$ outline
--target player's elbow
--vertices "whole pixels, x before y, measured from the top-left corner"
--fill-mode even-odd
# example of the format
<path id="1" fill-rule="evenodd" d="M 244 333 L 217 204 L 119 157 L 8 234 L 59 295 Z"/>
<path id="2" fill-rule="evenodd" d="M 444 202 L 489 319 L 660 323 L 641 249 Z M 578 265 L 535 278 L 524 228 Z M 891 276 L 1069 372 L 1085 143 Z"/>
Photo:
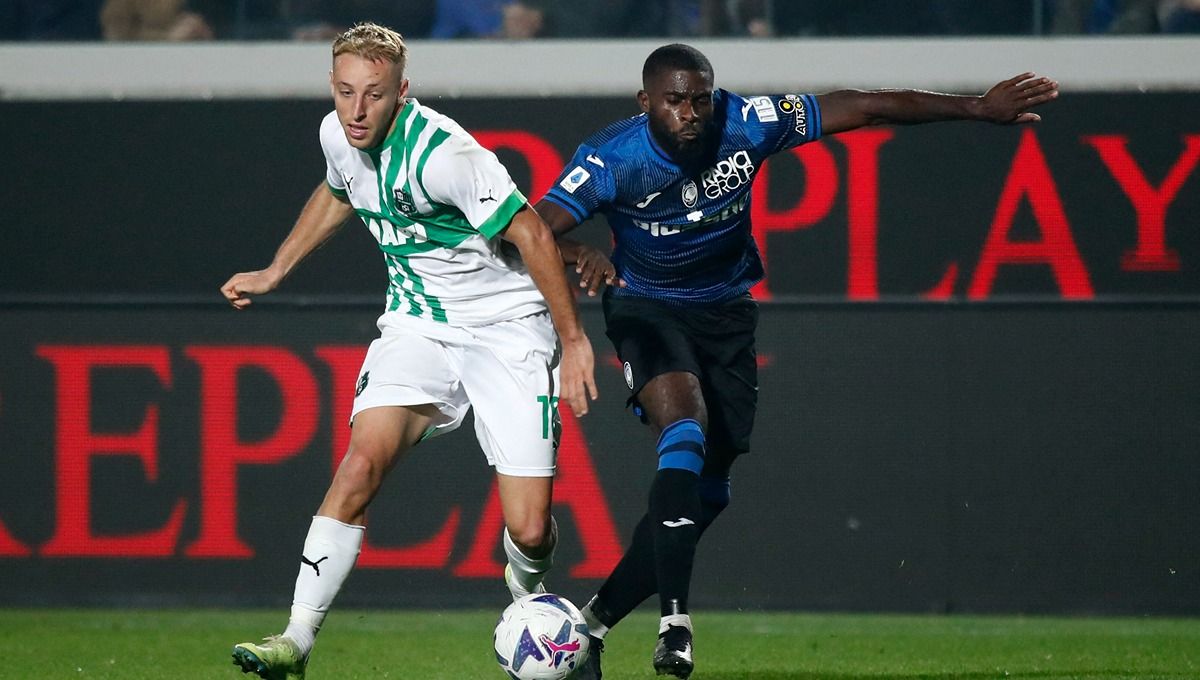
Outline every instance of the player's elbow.
<path id="1" fill-rule="evenodd" d="M 535 252 L 543 252 L 558 251 L 554 235 L 549 228 L 537 215 L 533 210 L 526 208 L 515 216 L 509 226 L 503 234 L 504 238 L 514 244 L 523 256 Z"/>
<path id="2" fill-rule="evenodd" d="M 854 130 L 863 127 L 888 124 L 890 120 L 880 98 L 875 95 L 879 93 L 859 90 L 840 90 L 817 97 L 821 112 L 822 133 L 827 135 Z"/>

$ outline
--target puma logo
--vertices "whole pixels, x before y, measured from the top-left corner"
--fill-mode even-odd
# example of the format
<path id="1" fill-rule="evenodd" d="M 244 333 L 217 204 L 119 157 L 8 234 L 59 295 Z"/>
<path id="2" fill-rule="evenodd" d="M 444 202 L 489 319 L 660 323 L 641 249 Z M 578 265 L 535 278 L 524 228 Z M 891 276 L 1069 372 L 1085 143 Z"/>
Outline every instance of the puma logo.
<path id="1" fill-rule="evenodd" d="M 318 565 L 322 562 L 328 559 L 328 556 L 323 557 L 315 562 L 311 561 L 302 554 L 302 563 L 308 565 L 312 567 L 316 573 L 319 578 L 320 574 L 320 570 Z"/>
<path id="2" fill-rule="evenodd" d="M 677 528 L 688 525 L 694 525 L 695 523 L 691 520 L 685 517 L 681 517 L 677 520 L 666 520 L 661 523 L 668 528 Z"/>
<path id="3" fill-rule="evenodd" d="M 542 634 L 539 639 L 545 647 L 553 654 L 569 652 L 576 652 L 580 650 L 581 644 L 578 639 L 568 641 L 563 643 L 559 643 L 551 639 L 547 634 Z"/>

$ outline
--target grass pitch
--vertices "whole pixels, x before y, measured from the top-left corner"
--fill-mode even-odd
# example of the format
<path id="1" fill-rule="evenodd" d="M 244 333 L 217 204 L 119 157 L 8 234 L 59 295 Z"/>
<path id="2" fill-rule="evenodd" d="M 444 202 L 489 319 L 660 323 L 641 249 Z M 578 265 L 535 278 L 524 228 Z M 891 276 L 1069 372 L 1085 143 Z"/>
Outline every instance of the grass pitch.
<path id="1" fill-rule="evenodd" d="M 696 612 L 696 669 L 692 680 L 809 680 L 1037 678 L 1046 679 L 1200 678 L 1200 619 L 923 616 L 700 612 Z M 281 630 L 286 611 L 32 610 L 0 609 L 0 677 L 7 680 L 75 678 L 79 679 L 246 678 L 229 662 L 231 645 Z M 334 610 L 321 636 L 307 673 L 312 680 L 398 678 L 417 680 L 503 679 L 491 653 L 491 630 L 497 611 L 370 611 Z M 658 619 L 638 612 L 610 634 L 603 659 L 606 680 L 655 678 L 649 662 Z"/>

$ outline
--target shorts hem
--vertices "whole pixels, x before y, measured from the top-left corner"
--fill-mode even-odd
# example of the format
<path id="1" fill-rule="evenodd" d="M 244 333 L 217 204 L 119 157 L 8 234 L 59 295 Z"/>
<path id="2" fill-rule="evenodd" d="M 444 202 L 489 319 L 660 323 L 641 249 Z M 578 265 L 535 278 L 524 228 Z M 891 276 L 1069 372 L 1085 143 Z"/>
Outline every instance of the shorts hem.
<path id="1" fill-rule="evenodd" d="M 534 468 L 526 467 L 516 467 L 497 464 L 491 465 L 497 473 L 515 477 L 554 477 L 556 470 L 556 466 L 548 467 L 538 467 Z"/>
<path id="2" fill-rule="evenodd" d="M 361 412 L 372 408 L 394 406 L 400 407 L 411 406 L 432 405 L 436 407 L 441 417 L 433 423 L 435 428 L 442 428 L 458 421 L 456 417 L 446 412 L 451 406 L 440 400 L 430 399 L 429 395 L 413 390 L 405 388 L 387 389 L 385 394 L 374 395 L 369 399 L 355 399 L 349 421 L 353 425 L 354 418 Z"/>

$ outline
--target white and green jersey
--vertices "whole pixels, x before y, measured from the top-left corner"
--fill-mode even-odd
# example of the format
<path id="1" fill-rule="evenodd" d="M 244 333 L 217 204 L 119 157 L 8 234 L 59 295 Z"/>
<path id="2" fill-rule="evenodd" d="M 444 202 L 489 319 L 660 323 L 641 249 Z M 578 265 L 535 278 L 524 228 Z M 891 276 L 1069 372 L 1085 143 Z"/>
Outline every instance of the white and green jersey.
<path id="1" fill-rule="evenodd" d="M 476 326 L 514 319 L 545 311 L 547 305 L 519 258 L 502 252 L 499 234 L 527 202 L 495 155 L 481 146 L 454 121 L 410 98 L 397 116 L 396 126 L 378 147 L 362 151 L 349 145 L 335 112 L 325 117 L 320 130 L 321 143 L 327 162 L 327 182 L 331 192 L 348 200 L 376 239 L 386 261 L 389 280 L 386 313 L 380 318 L 379 327 L 404 323 L 404 318 L 417 317 L 456 326 Z"/>

